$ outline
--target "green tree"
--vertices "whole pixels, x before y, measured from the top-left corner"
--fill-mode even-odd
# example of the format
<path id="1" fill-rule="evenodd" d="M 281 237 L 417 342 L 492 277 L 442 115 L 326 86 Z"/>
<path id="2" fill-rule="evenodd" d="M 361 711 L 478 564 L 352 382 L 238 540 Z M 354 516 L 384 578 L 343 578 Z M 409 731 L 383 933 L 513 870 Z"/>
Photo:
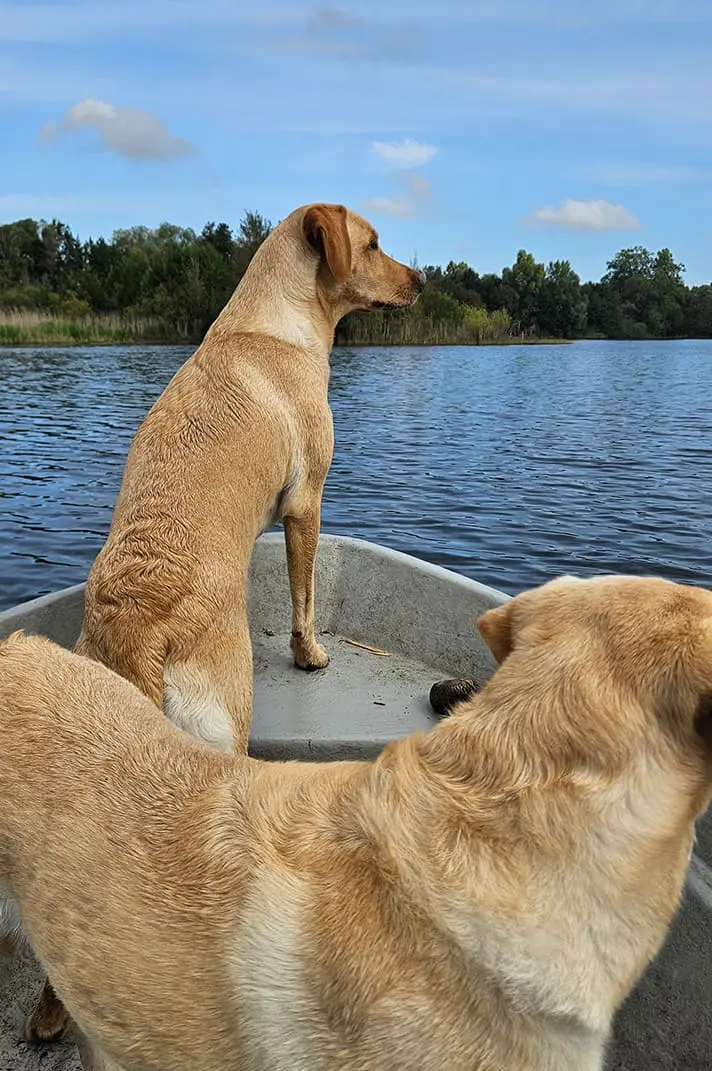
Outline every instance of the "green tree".
<path id="1" fill-rule="evenodd" d="M 236 265 L 240 278 L 245 271 L 256 251 L 272 230 L 272 224 L 259 213 L 247 211 L 239 224 L 236 240 Z"/>
<path id="2" fill-rule="evenodd" d="M 641 246 L 622 250 L 608 263 L 603 282 L 608 284 L 620 302 L 622 317 L 621 334 L 625 337 L 664 337 L 683 333 L 684 325 L 685 288 L 683 280 L 684 266 L 675 261 L 669 249 L 662 249 L 655 255 Z"/>
<path id="3" fill-rule="evenodd" d="M 585 284 L 582 289 L 587 299 L 587 334 L 593 337 L 624 338 L 624 320 L 622 304 L 619 294 L 607 280 L 602 282 Z"/>
<path id="4" fill-rule="evenodd" d="M 451 260 L 442 274 L 439 285 L 443 292 L 463 304 L 471 306 L 482 306 L 484 303 L 479 290 L 479 276 L 470 266 L 463 262 L 456 263 Z"/>
<path id="5" fill-rule="evenodd" d="M 573 338 L 586 334 L 616 338 L 688 336 L 712 337 L 712 285 L 686 288 L 683 267 L 667 248 L 653 253 L 640 246 L 620 250 L 608 263 L 603 279 L 582 285 L 568 260 L 553 260 L 546 267 L 525 250 L 519 250 L 513 266 L 481 275 L 467 263 L 450 261 L 446 267 L 426 266 L 427 283 L 419 302 L 410 309 L 349 317 L 338 327 L 339 342 L 418 343 L 478 343 L 522 335 Z M 111 313 L 152 321 L 152 336 L 199 338 L 222 309 L 259 246 L 271 231 L 271 223 L 258 212 L 246 212 L 234 233 L 226 222 L 208 222 L 199 233 L 166 221 L 155 228 L 138 226 L 117 230 L 110 240 L 90 238 L 83 243 L 63 222 L 26 219 L 0 226 L 0 310 L 30 309 L 79 319 Z"/>
<path id="6" fill-rule="evenodd" d="M 607 264 L 607 270 L 603 278 L 615 286 L 622 286 L 628 281 L 632 280 L 636 281 L 641 278 L 652 279 L 655 271 L 655 260 L 648 250 L 640 246 L 636 246 L 620 250 Z"/>
<path id="7" fill-rule="evenodd" d="M 712 285 L 692 287 L 686 294 L 685 309 L 685 320 L 690 336 L 701 338 L 712 338 Z"/>
<path id="8" fill-rule="evenodd" d="M 579 277 L 566 260 L 558 260 L 549 263 L 546 269 L 545 279 L 539 293 L 537 324 L 539 331 L 550 337 L 571 339 L 582 335 L 585 331 L 587 318 L 588 302 L 586 294 L 582 290 Z"/>
<path id="9" fill-rule="evenodd" d="M 212 222 L 205 224 L 200 236 L 201 241 L 212 247 L 227 264 L 233 264 L 235 260 L 236 246 L 230 226 L 224 222 L 217 224 Z"/>
<path id="10" fill-rule="evenodd" d="M 546 278 L 545 266 L 536 261 L 533 255 L 524 250 L 519 250 L 515 262 L 511 268 L 505 268 L 502 273 L 502 281 L 504 304 L 511 316 L 516 330 L 522 333 L 533 333 L 536 329 L 542 293 Z"/>
<path id="11" fill-rule="evenodd" d="M 684 265 L 675 261 L 669 249 L 665 248 L 657 253 L 654 262 L 653 276 L 656 306 L 655 320 L 649 318 L 649 324 L 657 327 L 655 334 L 660 337 L 675 337 L 684 333 L 685 321 L 686 289 L 683 279 L 685 269 Z"/>
<path id="12" fill-rule="evenodd" d="M 464 315 L 465 322 L 471 330 L 477 344 L 480 344 L 490 337 L 490 317 L 485 308 L 481 306 L 465 306 Z"/>
<path id="13" fill-rule="evenodd" d="M 0 289 L 18 288 L 28 284 L 37 284 L 41 282 L 39 269 L 42 259 L 42 245 L 37 222 L 31 219 L 24 219 L 0 227 Z"/>

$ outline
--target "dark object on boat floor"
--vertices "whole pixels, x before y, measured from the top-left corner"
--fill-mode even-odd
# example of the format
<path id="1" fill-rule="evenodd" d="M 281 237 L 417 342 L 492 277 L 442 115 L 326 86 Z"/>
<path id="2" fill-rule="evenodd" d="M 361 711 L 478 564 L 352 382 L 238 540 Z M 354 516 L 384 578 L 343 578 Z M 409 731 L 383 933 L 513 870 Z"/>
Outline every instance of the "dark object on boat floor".
<path id="1" fill-rule="evenodd" d="M 443 717 L 449 714 L 456 703 L 466 700 L 479 691 L 481 687 L 480 683 L 471 678 L 457 678 L 438 681 L 432 687 L 429 694 L 430 703 L 434 711 L 438 716 Z"/>

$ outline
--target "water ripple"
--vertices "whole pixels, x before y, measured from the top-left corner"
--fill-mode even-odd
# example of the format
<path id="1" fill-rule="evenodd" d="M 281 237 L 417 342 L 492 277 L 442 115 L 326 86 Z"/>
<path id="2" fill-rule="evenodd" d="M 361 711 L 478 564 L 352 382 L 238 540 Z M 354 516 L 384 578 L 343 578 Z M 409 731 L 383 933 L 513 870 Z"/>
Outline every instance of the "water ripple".
<path id="1" fill-rule="evenodd" d="M 711 342 L 637 343 L 581 343 L 568 347 L 373 349 L 337 351 L 333 358 L 331 395 L 338 441 L 323 506 L 323 529 L 370 539 L 447 566 L 513 593 L 566 571 L 587 575 L 603 571 L 648 572 L 708 585 L 712 576 L 712 467 Z M 128 446 L 142 417 L 190 350 L 172 347 L 0 350 L 0 608 L 81 580 L 105 537 Z"/>

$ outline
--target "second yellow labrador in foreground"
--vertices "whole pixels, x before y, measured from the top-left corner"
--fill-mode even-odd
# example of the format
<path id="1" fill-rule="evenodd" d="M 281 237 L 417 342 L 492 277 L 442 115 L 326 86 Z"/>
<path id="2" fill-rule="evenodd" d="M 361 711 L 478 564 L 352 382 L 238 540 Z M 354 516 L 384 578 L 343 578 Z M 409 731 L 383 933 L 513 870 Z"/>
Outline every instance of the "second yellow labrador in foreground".
<path id="1" fill-rule="evenodd" d="M 712 593 L 659 580 L 562 578 L 483 614 L 478 627 L 501 665 L 486 686 L 430 732 L 391 743 L 374 763 L 281 764 L 222 754 L 180 732 L 136 689 L 103 666 L 19 633 L 0 646 L 0 879 L 19 907 L 25 932 L 81 1033 L 85 1067 L 123 1071 L 599 1071 L 612 1016 L 660 945 L 678 904 L 693 840 L 693 821 L 708 800 L 711 785 Z"/>

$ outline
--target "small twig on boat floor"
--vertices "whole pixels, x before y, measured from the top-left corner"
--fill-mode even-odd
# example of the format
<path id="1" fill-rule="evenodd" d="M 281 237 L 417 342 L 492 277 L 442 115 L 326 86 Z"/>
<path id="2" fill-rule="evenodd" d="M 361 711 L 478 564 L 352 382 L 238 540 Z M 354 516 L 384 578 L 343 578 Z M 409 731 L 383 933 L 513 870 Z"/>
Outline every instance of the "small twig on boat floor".
<path id="1" fill-rule="evenodd" d="M 371 653 L 379 656 L 390 657 L 392 653 L 354 640 L 352 640 L 344 637 L 344 642 L 356 647 L 370 652 Z"/>

